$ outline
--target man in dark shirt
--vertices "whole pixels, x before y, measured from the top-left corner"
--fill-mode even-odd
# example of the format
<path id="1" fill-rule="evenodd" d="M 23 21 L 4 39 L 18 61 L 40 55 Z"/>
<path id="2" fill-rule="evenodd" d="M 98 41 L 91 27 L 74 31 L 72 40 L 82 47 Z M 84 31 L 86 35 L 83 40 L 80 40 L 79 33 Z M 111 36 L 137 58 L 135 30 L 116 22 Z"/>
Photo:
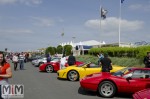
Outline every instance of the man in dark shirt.
<path id="1" fill-rule="evenodd" d="M 102 72 L 110 72 L 112 64 L 111 60 L 109 59 L 107 54 L 104 54 L 104 58 L 102 60 L 101 58 L 100 65 L 102 65 Z"/>
<path id="2" fill-rule="evenodd" d="M 71 53 L 71 54 L 68 58 L 68 65 L 70 66 L 75 64 L 76 62 L 76 60 L 74 56 L 73 57 L 73 53 Z"/>
<path id="3" fill-rule="evenodd" d="M 145 68 L 150 68 L 150 52 L 147 52 L 147 57 L 146 55 L 143 61 L 145 65 Z"/>

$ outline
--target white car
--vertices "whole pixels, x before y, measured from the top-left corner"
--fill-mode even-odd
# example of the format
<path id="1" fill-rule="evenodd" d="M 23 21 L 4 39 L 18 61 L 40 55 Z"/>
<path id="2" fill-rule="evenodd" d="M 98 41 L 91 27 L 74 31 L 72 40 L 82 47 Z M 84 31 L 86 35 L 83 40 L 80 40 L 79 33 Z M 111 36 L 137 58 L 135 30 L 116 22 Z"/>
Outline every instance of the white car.
<path id="1" fill-rule="evenodd" d="M 37 67 L 41 65 L 42 64 L 47 62 L 47 58 L 45 57 L 43 58 L 42 58 L 35 60 L 32 61 L 32 64 Z"/>

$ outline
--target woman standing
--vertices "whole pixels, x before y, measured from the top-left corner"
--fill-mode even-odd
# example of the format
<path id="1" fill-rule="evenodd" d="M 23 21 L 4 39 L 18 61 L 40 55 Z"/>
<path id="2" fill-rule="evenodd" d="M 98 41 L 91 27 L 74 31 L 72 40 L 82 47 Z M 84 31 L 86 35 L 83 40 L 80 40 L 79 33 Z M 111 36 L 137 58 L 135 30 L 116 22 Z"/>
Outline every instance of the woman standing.
<path id="1" fill-rule="evenodd" d="M 7 63 L 4 57 L 4 53 L 2 52 L 0 52 L 0 88 L 1 86 L 1 85 L 8 84 L 8 78 L 11 78 L 12 77 L 12 73 L 11 68 L 9 63 Z M 0 90 L 0 99 L 2 99 L 1 96 L 1 87 Z"/>

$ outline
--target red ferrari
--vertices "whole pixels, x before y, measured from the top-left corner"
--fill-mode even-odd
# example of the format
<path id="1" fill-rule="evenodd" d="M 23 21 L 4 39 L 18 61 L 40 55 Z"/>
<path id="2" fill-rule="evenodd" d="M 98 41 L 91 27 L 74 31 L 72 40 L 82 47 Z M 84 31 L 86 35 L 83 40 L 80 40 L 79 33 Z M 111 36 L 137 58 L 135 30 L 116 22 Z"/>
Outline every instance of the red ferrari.
<path id="1" fill-rule="evenodd" d="M 112 74 L 108 73 L 109 72 L 105 72 L 89 75 L 86 77 L 80 80 L 80 82 L 81 88 L 82 88 L 94 91 L 98 91 L 101 96 L 106 97 L 112 97 L 117 93 L 134 93 L 141 90 L 148 88 L 150 88 L 150 68 L 125 68 L 123 69 L 118 71 Z"/>
<path id="2" fill-rule="evenodd" d="M 135 93 L 134 95 L 133 93 L 133 99 L 150 99 L 150 88 L 146 89 L 145 89 Z"/>
<path id="3" fill-rule="evenodd" d="M 45 71 L 48 73 L 55 72 L 53 71 L 58 71 L 60 68 L 60 58 L 55 58 L 57 59 L 54 59 L 50 62 L 49 63 L 45 63 L 39 66 L 39 70 L 42 71 L 46 72 Z M 79 65 L 84 63 L 82 62 L 76 61 L 76 65 L 78 66 Z M 66 67 L 69 65 L 66 63 L 65 66 Z M 66 62 L 67 62 L 67 61 L 66 60 Z"/>

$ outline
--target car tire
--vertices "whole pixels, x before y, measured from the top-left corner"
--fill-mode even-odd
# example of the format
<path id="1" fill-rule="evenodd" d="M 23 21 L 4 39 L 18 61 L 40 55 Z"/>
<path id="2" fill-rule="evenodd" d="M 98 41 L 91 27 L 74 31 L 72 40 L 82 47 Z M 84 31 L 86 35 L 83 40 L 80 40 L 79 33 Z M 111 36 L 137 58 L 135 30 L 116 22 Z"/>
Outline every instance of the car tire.
<path id="1" fill-rule="evenodd" d="M 73 70 L 72 70 L 68 72 L 67 77 L 69 81 L 75 81 L 79 80 L 79 73 L 77 71 Z"/>
<path id="2" fill-rule="evenodd" d="M 117 90 L 116 91 L 116 87 L 115 84 L 110 81 L 104 81 L 100 83 L 98 89 L 99 94 L 104 97 L 107 98 L 113 97 L 115 94 Z"/>
<path id="3" fill-rule="evenodd" d="M 45 70 L 47 73 L 51 73 L 54 72 L 54 69 L 52 65 L 47 65 L 45 69 Z"/>

